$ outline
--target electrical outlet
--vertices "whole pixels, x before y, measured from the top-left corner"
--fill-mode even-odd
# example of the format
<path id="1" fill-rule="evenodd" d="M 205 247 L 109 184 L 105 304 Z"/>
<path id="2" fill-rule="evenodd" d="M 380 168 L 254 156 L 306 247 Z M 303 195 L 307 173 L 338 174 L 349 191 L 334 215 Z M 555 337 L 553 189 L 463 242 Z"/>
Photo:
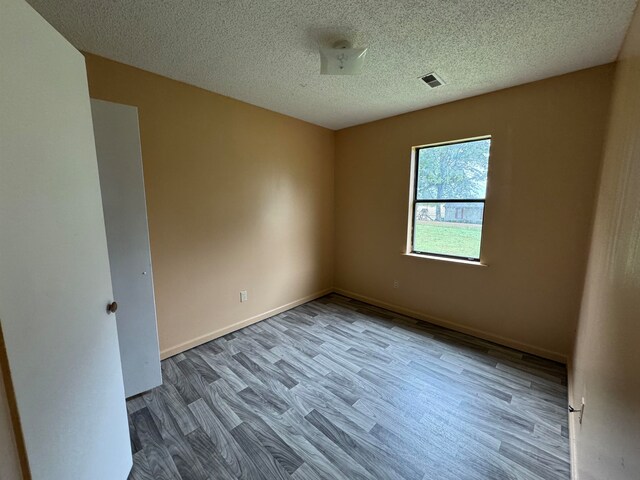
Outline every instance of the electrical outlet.
<path id="1" fill-rule="evenodd" d="M 584 413 L 585 409 L 585 399 L 586 398 L 582 397 L 581 402 L 581 406 L 579 418 L 579 423 L 582 424 L 583 420 Z"/>
<path id="2" fill-rule="evenodd" d="M 398 289 L 400 286 L 400 284 L 399 280 L 394 280 L 393 285 L 394 289 Z"/>
<path id="3" fill-rule="evenodd" d="M 240 300 L 241 302 L 245 302 L 248 301 L 248 294 L 246 290 L 244 290 L 240 292 Z"/>

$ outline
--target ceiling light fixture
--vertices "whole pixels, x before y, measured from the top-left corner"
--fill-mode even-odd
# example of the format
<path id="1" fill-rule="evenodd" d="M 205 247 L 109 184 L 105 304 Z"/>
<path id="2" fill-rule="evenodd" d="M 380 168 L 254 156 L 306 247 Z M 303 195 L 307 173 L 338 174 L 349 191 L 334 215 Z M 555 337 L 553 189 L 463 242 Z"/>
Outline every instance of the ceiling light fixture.
<path id="1" fill-rule="evenodd" d="M 320 73 L 324 75 L 351 75 L 360 74 L 364 64 L 364 60 L 367 52 L 367 48 L 352 48 L 352 44 L 344 39 L 333 44 L 332 48 L 320 48 L 321 64 L 321 69 Z"/>

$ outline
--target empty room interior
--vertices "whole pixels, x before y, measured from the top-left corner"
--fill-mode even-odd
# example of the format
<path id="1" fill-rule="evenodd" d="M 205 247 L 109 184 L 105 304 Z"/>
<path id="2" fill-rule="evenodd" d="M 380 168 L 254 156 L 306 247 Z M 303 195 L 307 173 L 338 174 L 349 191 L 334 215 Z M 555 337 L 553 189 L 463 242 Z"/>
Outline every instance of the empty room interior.
<path id="1" fill-rule="evenodd" d="M 0 480 L 325 480 L 639 480 L 640 476 L 640 13 L 635 0 L 264 0 L 258 1 L 0 0 Z"/>

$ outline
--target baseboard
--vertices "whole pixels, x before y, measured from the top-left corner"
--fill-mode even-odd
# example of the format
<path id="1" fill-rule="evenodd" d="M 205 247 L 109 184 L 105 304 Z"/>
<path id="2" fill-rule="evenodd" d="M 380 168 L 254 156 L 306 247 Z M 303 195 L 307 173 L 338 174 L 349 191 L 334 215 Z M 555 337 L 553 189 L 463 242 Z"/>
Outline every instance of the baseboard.
<path id="1" fill-rule="evenodd" d="M 326 295 L 333 292 L 333 288 L 328 288 L 314 293 L 281 306 L 241 321 L 235 323 L 180 344 L 161 351 L 160 356 L 162 360 L 178 354 L 202 344 L 240 329 L 298 306 Z"/>
<path id="2" fill-rule="evenodd" d="M 538 347 L 484 331 L 470 327 L 465 326 L 455 322 L 427 315 L 423 313 L 409 309 L 350 291 L 337 288 L 333 288 L 334 292 L 347 297 L 367 303 L 404 315 L 421 320 L 453 330 L 473 336 L 528 353 L 566 364 L 567 362 L 567 356 L 563 354 Z"/>
<path id="3" fill-rule="evenodd" d="M 541 348 L 474 328 L 465 326 L 455 322 L 427 315 L 423 313 L 340 288 L 329 288 L 314 293 L 281 306 L 243 320 L 161 351 L 160 356 L 164 359 L 178 354 L 219 337 L 240 329 L 326 295 L 332 292 L 404 315 L 490 341 L 512 348 L 566 364 L 567 356 L 560 353 Z"/>

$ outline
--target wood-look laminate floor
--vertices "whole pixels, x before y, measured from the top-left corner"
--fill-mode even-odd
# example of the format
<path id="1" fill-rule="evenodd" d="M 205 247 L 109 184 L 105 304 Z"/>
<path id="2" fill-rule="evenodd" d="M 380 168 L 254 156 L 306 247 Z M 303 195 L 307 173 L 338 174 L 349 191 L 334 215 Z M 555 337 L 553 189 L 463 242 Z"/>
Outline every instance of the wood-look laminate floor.
<path id="1" fill-rule="evenodd" d="M 446 480 L 486 479 L 549 480 L 570 479 L 565 366 L 331 294 L 161 362 L 165 384 L 127 402 L 135 464 L 129 479 L 173 479 L 194 480 L 217 479 L 423 479 Z"/>

